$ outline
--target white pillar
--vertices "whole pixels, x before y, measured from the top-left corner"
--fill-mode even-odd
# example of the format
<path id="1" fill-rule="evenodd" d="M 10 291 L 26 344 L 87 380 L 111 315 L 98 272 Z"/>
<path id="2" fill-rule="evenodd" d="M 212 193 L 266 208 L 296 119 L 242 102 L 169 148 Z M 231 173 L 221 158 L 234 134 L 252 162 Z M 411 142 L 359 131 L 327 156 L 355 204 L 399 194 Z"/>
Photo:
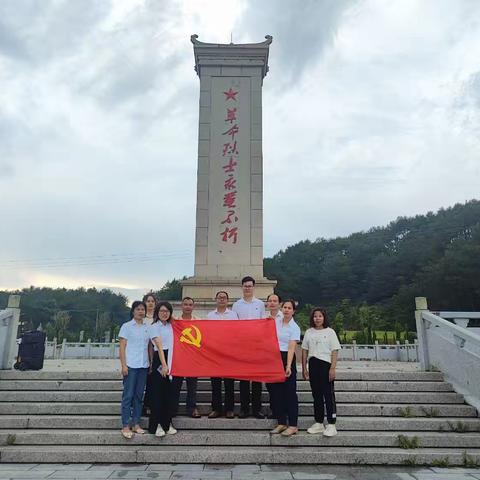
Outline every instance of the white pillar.
<path id="1" fill-rule="evenodd" d="M 8 299 L 7 307 L 5 311 L 1 312 L 0 321 L 0 355 L 0 369 L 12 369 L 18 347 L 16 342 L 17 338 L 20 315 L 20 295 L 10 295 Z"/>
<path id="2" fill-rule="evenodd" d="M 418 347 L 419 360 L 422 370 L 430 370 L 430 363 L 428 349 L 428 345 L 427 341 L 425 323 L 422 318 L 422 314 L 424 311 L 428 311 L 428 306 L 426 297 L 415 297 L 415 305 L 416 307 L 415 314 L 417 333 L 418 342 L 419 348 Z"/>

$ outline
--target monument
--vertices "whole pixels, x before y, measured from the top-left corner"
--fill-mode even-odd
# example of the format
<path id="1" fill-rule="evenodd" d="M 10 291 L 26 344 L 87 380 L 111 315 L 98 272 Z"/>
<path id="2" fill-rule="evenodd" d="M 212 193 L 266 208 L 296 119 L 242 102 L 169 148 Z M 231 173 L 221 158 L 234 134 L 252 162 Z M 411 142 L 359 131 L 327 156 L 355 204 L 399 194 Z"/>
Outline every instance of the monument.
<path id="1" fill-rule="evenodd" d="M 195 256 L 194 276 L 183 281 L 183 296 L 190 296 L 197 301 L 196 310 L 208 309 L 217 291 L 226 290 L 232 299 L 241 297 L 240 279 L 249 274 L 256 279 L 256 297 L 265 298 L 272 292 L 276 282 L 265 278 L 263 272 L 263 169 L 262 146 L 262 90 L 263 80 L 268 71 L 268 55 L 272 37 L 267 35 L 265 42 L 250 44 L 217 44 L 200 42 L 197 35 L 192 35 L 191 40 L 194 47 L 195 69 L 200 79 L 199 124 Z"/>

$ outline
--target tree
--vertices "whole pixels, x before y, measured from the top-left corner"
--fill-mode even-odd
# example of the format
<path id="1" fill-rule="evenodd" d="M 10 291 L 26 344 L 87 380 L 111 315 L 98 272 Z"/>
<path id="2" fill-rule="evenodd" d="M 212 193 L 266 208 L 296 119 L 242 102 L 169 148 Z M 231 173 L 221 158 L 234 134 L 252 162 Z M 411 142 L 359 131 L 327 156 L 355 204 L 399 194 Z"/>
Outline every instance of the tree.
<path id="1" fill-rule="evenodd" d="M 158 300 L 166 300 L 170 301 L 177 300 L 182 300 L 182 289 L 181 280 L 178 279 L 172 279 L 174 280 L 168 281 L 164 284 L 162 288 L 154 293 Z M 182 280 L 184 280 L 188 277 L 183 276 Z"/>
<path id="2" fill-rule="evenodd" d="M 338 312 L 335 316 L 333 321 L 332 324 L 332 328 L 339 334 L 344 331 L 344 316 L 342 312 Z"/>
<path id="3" fill-rule="evenodd" d="M 66 311 L 60 311 L 54 314 L 52 318 L 53 322 L 53 327 L 55 332 L 55 336 L 58 341 L 62 341 L 66 335 L 68 326 L 70 322 L 70 314 Z"/>

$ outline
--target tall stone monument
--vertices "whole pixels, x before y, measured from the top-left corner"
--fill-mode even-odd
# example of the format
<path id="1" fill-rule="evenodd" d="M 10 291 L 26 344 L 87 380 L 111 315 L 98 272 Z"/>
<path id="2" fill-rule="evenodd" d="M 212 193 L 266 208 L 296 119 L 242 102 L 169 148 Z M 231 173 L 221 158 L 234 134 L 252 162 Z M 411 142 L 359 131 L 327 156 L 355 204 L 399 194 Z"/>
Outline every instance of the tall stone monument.
<path id="1" fill-rule="evenodd" d="M 276 282 L 265 278 L 263 274 L 263 191 L 262 126 L 262 83 L 268 71 L 268 55 L 272 37 L 267 35 L 264 42 L 252 44 L 216 44 L 199 42 L 196 35 L 192 35 L 191 40 L 194 46 L 195 68 L 200 80 L 198 163 L 197 184 L 195 259 L 194 276 L 183 281 L 183 296 L 191 296 L 197 300 L 197 306 L 201 310 L 201 302 L 211 304 L 217 290 L 226 290 L 232 298 L 239 298 L 241 294 L 240 279 L 249 274 L 256 279 L 256 296 L 264 298 L 273 291 Z"/>

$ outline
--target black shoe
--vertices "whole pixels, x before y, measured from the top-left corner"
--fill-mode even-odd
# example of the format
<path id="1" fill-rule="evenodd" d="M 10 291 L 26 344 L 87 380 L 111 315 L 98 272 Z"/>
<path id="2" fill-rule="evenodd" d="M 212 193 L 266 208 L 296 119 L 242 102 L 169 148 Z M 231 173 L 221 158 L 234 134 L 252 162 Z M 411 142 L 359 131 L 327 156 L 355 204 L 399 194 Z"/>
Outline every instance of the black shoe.
<path id="1" fill-rule="evenodd" d="M 254 412 L 253 415 L 256 419 L 264 419 L 265 417 L 265 416 L 262 412 L 258 411 L 259 412 Z"/>
<path id="2" fill-rule="evenodd" d="M 276 419 L 276 416 L 272 413 L 268 415 L 267 418 L 270 419 Z"/>
<path id="3" fill-rule="evenodd" d="M 241 410 L 238 416 L 238 418 L 242 419 L 247 418 L 249 417 L 249 413 L 242 410 L 242 412 Z"/>

